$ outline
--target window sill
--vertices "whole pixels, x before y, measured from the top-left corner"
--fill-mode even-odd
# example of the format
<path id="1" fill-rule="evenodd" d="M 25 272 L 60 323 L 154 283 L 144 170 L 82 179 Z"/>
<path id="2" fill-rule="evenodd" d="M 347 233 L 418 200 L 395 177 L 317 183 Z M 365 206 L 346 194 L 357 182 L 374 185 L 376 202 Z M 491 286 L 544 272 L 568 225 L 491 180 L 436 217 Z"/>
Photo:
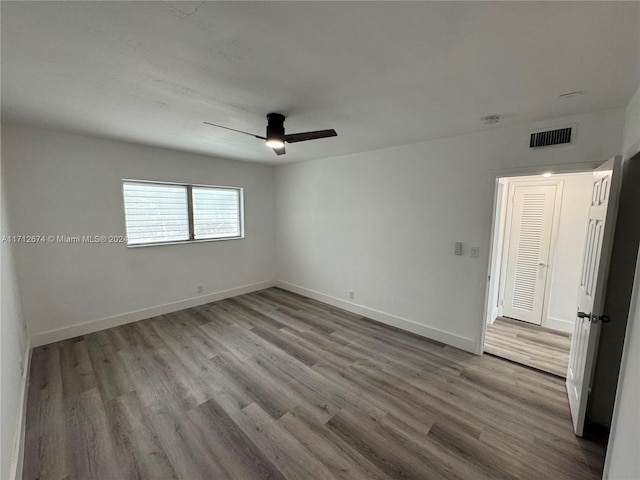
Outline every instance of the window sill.
<path id="1" fill-rule="evenodd" d="M 158 246 L 175 245 L 193 244 L 202 243 L 214 242 L 236 240 L 241 240 L 245 238 L 243 234 L 243 236 L 234 237 L 214 238 L 209 239 L 189 240 L 176 241 L 158 242 L 147 243 L 133 244 L 128 244 L 126 248 L 152 247 Z"/>

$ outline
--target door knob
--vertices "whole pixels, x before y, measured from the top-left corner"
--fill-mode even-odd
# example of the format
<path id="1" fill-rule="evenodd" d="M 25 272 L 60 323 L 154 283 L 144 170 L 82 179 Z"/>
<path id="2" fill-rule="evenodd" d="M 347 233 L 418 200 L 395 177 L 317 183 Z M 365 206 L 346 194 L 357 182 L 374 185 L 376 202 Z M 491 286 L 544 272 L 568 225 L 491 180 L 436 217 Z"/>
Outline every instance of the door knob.
<path id="1" fill-rule="evenodd" d="M 599 320 L 603 323 L 610 323 L 612 319 L 608 316 L 604 315 L 594 315 L 578 311 L 577 316 L 584 319 L 585 318 L 589 319 L 592 323 L 597 323 Z"/>
<path id="2" fill-rule="evenodd" d="M 542 268 L 546 267 L 546 264 L 544 263 L 539 263 L 538 266 Z"/>

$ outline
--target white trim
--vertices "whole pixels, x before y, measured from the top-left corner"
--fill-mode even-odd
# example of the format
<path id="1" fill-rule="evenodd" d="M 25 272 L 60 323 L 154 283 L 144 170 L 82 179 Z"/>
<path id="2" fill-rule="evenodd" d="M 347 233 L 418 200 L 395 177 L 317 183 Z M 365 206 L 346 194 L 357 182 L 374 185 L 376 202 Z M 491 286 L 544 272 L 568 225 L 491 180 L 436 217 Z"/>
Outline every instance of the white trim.
<path id="1" fill-rule="evenodd" d="M 121 180 L 122 182 L 139 183 L 152 184 L 169 185 L 188 186 L 205 187 L 209 188 L 228 189 L 232 189 L 243 190 L 245 187 L 231 186 L 218 185 L 202 184 L 193 183 L 177 182 L 159 181 L 153 180 L 145 180 L 125 178 Z"/>
<path id="2" fill-rule="evenodd" d="M 492 237 L 495 244 L 491 245 L 490 252 L 502 252 L 503 248 L 502 241 L 504 237 L 504 231 L 506 223 L 506 218 L 508 187 L 508 182 L 505 180 L 496 180 L 496 217 L 492 225 Z M 490 311 L 487 312 L 486 317 L 487 325 L 492 324 L 498 316 L 502 315 L 502 306 L 500 303 L 500 286 L 501 266 L 502 254 L 490 255 L 490 273 L 488 277 L 488 282 L 489 288 L 487 302 Z M 497 278 L 497 281 L 490 281 Z"/>
<path id="3" fill-rule="evenodd" d="M 492 310 L 491 315 L 487 320 L 487 325 L 492 325 L 499 316 L 503 316 L 501 314 L 501 308 L 497 307 Z"/>
<path id="4" fill-rule="evenodd" d="M 234 240 L 242 240 L 246 238 L 243 234 L 243 236 L 231 237 L 226 237 L 206 239 L 186 240 L 166 241 L 146 243 L 128 244 L 125 246 L 128 248 L 151 247 L 156 246 L 191 244 L 211 242 L 227 241 Z"/>
<path id="5" fill-rule="evenodd" d="M 14 436 L 12 461 L 9 478 L 13 480 L 17 480 L 22 478 L 23 470 L 25 436 L 28 390 L 28 380 L 30 375 L 31 361 L 31 355 L 32 351 L 30 338 L 26 340 L 25 350 L 23 357 L 23 368 L 19 401 L 19 406 L 17 414 L 17 424 Z"/>
<path id="6" fill-rule="evenodd" d="M 496 169 L 491 171 L 490 176 L 492 183 L 500 178 L 504 178 L 522 176 L 530 176 L 541 175 L 545 173 L 551 173 L 554 175 L 558 175 L 572 173 L 586 173 L 592 171 L 602 164 L 602 160 L 595 160 L 590 162 L 582 162 L 563 164 L 550 164 L 502 169 Z"/>
<path id="7" fill-rule="evenodd" d="M 547 328 L 564 332 L 569 333 L 573 333 L 574 329 L 574 322 L 572 321 L 551 317 L 547 317 L 546 320 L 543 320 L 542 326 Z"/>
<path id="8" fill-rule="evenodd" d="M 33 348 L 59 341 L 137 321 L 197 306 L 264 289 L 274 286 L 274 280 L 269 280 L 209 294 L 199 296 L 113 316 L 89 321 L 33 335 L 30 340 Z"/>
<path id="9" fill-rule="evenodd" d="M 418 323 L 412 320 L 406 319 L 361 305 L 350 302 L 319 292 L 286 282 L 277 280 L 275 285 L 281 288 L 328 304 L 359 315 L 364 316 L 384 324 L 392 326 L 424 337 L 430 339 L 444 343 L 475 354 L 475 349 L 476 345 L 474 339 L 462 337 L 454 334 Z"/>

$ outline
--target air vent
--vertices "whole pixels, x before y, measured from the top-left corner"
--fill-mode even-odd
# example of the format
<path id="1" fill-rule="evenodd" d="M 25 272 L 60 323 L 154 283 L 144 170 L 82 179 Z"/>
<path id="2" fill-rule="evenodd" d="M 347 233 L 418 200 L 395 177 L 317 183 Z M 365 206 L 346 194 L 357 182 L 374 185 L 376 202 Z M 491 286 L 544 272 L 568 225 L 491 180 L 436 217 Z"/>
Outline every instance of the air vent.
<path id="1" fill-rule="evenodd" d="M 552 130 L 531 133 L 530 140 L 530 148 L 534 148 L 571 143 L 572 137 L 572 127 L 565 128 L 561 128 Z"/>

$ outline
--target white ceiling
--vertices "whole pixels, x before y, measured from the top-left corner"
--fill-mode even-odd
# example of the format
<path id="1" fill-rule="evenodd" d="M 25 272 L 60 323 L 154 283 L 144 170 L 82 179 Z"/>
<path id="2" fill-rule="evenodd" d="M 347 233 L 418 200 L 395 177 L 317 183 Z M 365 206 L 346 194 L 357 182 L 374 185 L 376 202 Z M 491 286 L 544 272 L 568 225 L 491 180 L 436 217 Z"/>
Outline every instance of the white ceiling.
<path id="1" fill-rule="evenodd" d="M 423 2 L 1 2 L 2 108 L 3 120 L 236 159 L 276 164 L 364 151 L 486 129 L 479 118 L 494 113 L 504 117 L 497 127 L 626 105 L 640 82 L 640 2 L 517 2 L 509 3 Z M 272 111 L 286 114 L 287 133 L 335 127 L 339 137 L 289 145 L 285 156 L 278 157 L 257 139 L 203 125 L 207 121 L 263 135 L 267 113 Z M 572 99 L 560 100 L 557 95 L 581 89 L 586 94 Z"/>

